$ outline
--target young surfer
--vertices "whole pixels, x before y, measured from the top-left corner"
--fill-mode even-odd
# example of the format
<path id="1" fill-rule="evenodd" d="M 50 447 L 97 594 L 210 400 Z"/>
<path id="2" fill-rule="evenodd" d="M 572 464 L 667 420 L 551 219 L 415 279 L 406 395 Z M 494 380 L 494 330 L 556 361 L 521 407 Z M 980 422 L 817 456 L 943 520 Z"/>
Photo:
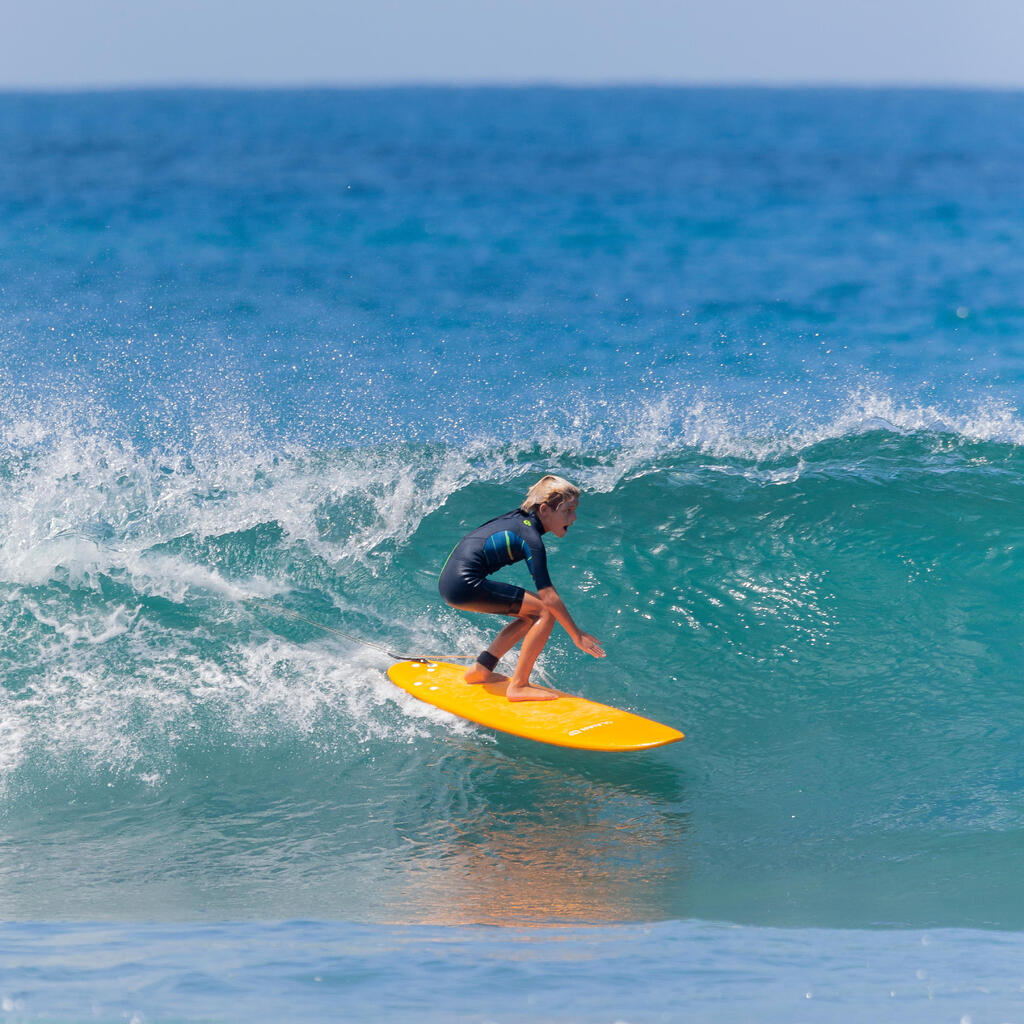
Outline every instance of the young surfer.
<path id="1" fill-rule="evenodd" d="M 498 662 L 518 641 L 523 640 L 518 662 L 507 689 L 507 696 L 510 701 L 553 700 L 558 694 L 530 683 L 530 673 L 557 620 L 580 649 L 597 658 L 606 656 L 597 638 L 579 629 L 556 591 L 547 572 L 543 534 L 549 532 L 561 539 L 575 521 L 580 492 L 577 487 L 558 476 L 547 475 L 530 488 L 521 508 L 495 518 L 465 536 L 448 557 L 439 580 L 439 591 L 446 603 L 457 609 L 511 616 L 515 620 L 504 627 L 465 675 L 467 683 L 503 681 L 506 677 L 493 672 Z M 488 578 L 503 567 L 525 559 L 538 592 Z"/>

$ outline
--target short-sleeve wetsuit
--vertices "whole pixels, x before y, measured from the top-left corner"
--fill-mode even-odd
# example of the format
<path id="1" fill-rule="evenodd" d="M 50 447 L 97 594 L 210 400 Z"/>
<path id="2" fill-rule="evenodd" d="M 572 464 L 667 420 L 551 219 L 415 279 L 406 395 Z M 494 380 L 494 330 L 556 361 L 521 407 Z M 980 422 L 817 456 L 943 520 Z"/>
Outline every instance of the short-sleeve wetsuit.
<path id="1" fill-rule="evenodd" d="M 487 578 L 501 568 L 525 560 L 538 591 L 552 585 L 546 567 L 546 552 L 541 536 L 545 531 L 537 516 L 520 508 L 487 522 L 464 537 L 451 552 L 442 570 L 439 581 L 439 593 L 449 605 L 460 609 L 516 616 L 519 612 L 525 590 L 521 587 Z"/>

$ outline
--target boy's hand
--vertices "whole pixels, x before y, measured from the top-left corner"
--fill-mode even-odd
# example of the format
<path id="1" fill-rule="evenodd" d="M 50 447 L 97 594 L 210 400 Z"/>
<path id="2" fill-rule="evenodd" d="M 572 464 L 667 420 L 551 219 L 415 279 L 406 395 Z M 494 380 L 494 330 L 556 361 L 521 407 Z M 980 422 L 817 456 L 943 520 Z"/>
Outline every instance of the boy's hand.
<path id="1" fill-rule="evenodd" d="M 575 642 L 577 647 L 587 653 L 596 658 L 602 658 L 606 656 L 604 651 L 599 641 L 592 635 L 581 632 L 578 639 Z"/>

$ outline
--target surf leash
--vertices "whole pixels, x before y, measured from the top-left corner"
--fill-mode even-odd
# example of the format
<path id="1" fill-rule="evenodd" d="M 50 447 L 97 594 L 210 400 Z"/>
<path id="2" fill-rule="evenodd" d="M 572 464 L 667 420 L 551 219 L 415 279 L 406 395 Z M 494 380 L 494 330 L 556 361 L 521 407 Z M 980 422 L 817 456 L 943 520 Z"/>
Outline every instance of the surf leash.
<path id="1" fill-rule="evenodd" d="M 308 624 L 322 630 L 366 647 L 375 649 L 396 660 L 421 661 L 461 661 L 468 662 L 475 661 L 475 655 L 455 654 L 444 654 L 429 658 L 425 658 L 421 655 L 411 655 L 396 653 L 377 643 L 353 635 L 308 618 L 288 609 L 277 606 L 271 606 L 263 599 L 249 597 L 249 601 L 258 602 L 266 607 L 268 611 Z"/>
<path id="2" fill-rule="evenodd" d="M 401 654 L 393 652 L 381 645 L 353 635 L 308 618 L 288 609 L 270 605 L 265 599 L 249 598 L 247 600 L 265 605 L 269 611 L 307 624 L 360 645 L 377 650 L 397 661 L 430 662 L 456 661 L 469 663 L 476 661 L 476 655 L 454 654 L 444 654 L 431 657 L 420 655 Z M 534 666 L 534 671 L 548 686 L 553 688 L 554 684 L 540 666 Z"/>

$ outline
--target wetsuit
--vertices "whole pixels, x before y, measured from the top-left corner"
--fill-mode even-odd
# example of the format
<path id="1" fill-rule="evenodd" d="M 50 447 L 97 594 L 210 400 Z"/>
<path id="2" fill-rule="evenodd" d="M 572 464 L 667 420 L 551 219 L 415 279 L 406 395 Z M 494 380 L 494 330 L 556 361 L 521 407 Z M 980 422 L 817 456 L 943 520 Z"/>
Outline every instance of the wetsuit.
<path id="1" fill-rule="evenodd" d="M 525 560 L 538 591 L 552 585 L 547 569 L 545 548 L 541 536 L 545 531 L 536 515 L 518 509 L 487 522 L 464 537 L 450 554 L 442 570 L 439 582 L 439 593 L 449 605 L 460 609 L 517 616 L 522 603 L 524 588 L 487 578 L 501 568 Z"/>

